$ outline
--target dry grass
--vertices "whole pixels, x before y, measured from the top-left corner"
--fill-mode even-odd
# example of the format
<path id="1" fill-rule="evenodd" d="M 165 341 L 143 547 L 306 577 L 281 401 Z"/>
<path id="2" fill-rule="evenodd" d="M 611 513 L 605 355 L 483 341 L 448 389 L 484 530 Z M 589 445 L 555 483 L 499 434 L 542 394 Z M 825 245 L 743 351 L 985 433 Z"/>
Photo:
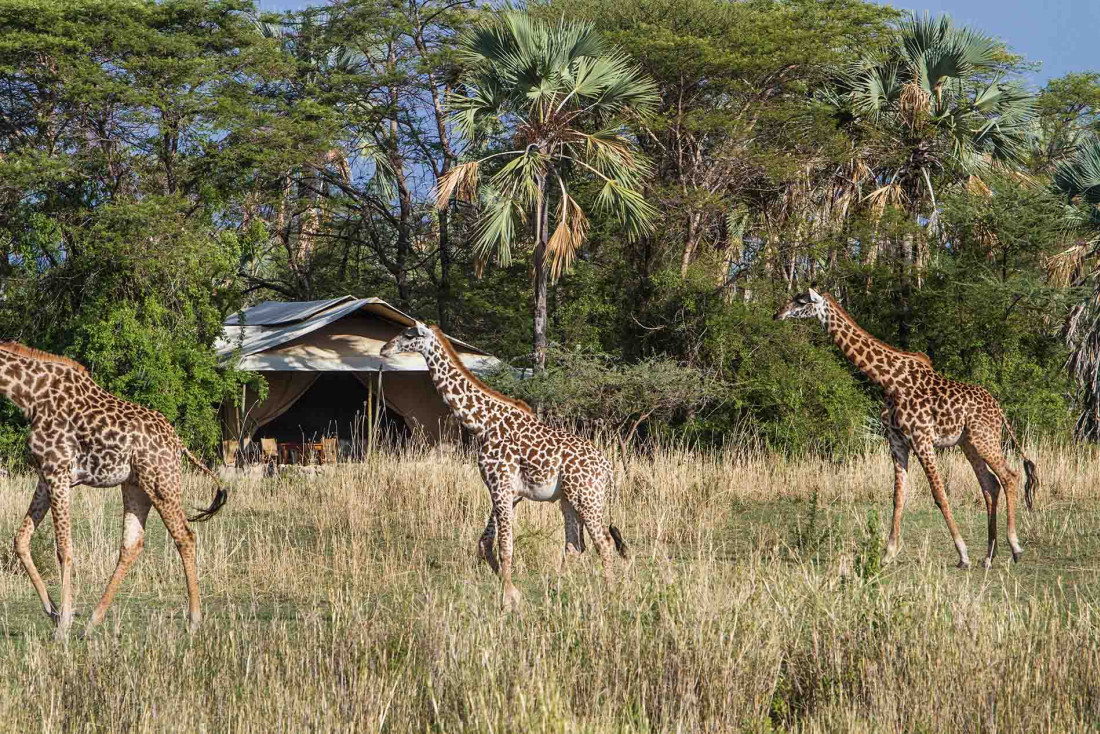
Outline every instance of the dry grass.
<path id="1" fill-rule="evenodd" d="M 1024 562 L 1013 568 L 1003 554 L 991 573 L 954 571 L 955 552 L 920 475 L 912 488 L 899 563 L 879 570 L 892 475 L 884 451 L 842 464 L 764 455 L 706 457 L 669 449 L 631 460 L 611 514 L 633 548 L 633 562 L 616 587 L 605 588 L 592 552 L 561 576 L 556 573 L 563 526 L 556 506 L 524 504 L 519 507 L 518 582 L 526 600 L 519 614 L 501 615 L 495 578 L 472 558 L 487 512 L 486 495 L 470 458 L 426 452 L 387 457 L 321 475 L 239 480 L 222 515 L 198 528 L 206 622 L 194 638 L 185 633 L 183 574 L 159 519 L 150 519 L 146 551 L 127 580 L 103 627 L 89 638 L 57 643 L 22 570 L 8 558 L 0 570 L 0 623 L 7 636 L 0 650 L 0 729 L 66 731 L 813 731 L 1067 731 L 1093 728 L 1100 719 L 1100 654 L 1095 573 L 1100 553 L 1096 452 L 1045 448 L 1036 456 L 1045 482 L 1038 513 L 1020 513 Z M 121 501 L 115 490 L 82 489 L 74 506 L 78 612 L 90 612 L 115 562 Z M 984 514 L 974 479 L 960 454 L 949 451 L 943 462 L 956 515 L 975 559 L 984 551 Z M 10 538 L 32 492 L 30 477 L 0 483 L 0 534 Z M 48 525 L 36 537 L 35 553 L 52 586 L 58 580 Z M 194 505 L 208 502 L 209 486 L 192 477 L 186 493 Z"/>

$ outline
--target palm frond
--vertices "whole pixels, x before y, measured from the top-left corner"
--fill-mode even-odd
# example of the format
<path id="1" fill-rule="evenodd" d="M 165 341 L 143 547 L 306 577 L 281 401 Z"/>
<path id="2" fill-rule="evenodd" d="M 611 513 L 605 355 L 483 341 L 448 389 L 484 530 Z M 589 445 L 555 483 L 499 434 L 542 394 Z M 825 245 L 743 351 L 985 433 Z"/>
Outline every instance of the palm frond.
<path id="1" fill-rule="evenodd" d="M 576 253 L 586 240 L 590 222 L 582 209 L 569 194 L 563 182 L 559 179 L 561 194 L 558 210 L 558 223 L 547 245 L 547 252 L 552 256 L 551 269 L 551 278 L 556 281 L 565 272 L 569 270 L 576 257 Z"/>
<path id="2" fill-rule="evenodd" d="M 1053 179 L 1053 185 L 1056 191 L 1068 201 L 1080 201 L 1090 205 L 1100 204 L 1100 139 L 1092 136 L 1079 146 L 1070 160 L 1060 163 L 1056 168 Z"/>
<path id="3" fill-rule="evenodd" d="M 460 200 L 471 201 L 476 201 L 479 178 L 480 162 L 476 160 L 456 165 L 452 168 L 437 181 L 436 188 L 436 209 L 445 210 L 449 205 L 451 197 L 456 194 Z"/>
<path id="4" fill-rule="evenodd" d="M 653 232 L 652 222 L 657 212 L 638 190 L 621 184 L 613 180 L 607 180 L 597 196 L 597 205 L 605 211 L 613 213 L 626 228 L 631 239 Z"/>
<path id="5" fill-rule="evenodd" d="M 476 225 L 473 252 L 476 259 L 481 262 L 487 262 L 495 258 L 500 266 L 507 267 L 512 263 L 511 250 L 515 237 L 516 224 L 525 220 L 524 207 L 521 202 L 503 192 L 486 186 L 481 186 L 481 214 Z"/>

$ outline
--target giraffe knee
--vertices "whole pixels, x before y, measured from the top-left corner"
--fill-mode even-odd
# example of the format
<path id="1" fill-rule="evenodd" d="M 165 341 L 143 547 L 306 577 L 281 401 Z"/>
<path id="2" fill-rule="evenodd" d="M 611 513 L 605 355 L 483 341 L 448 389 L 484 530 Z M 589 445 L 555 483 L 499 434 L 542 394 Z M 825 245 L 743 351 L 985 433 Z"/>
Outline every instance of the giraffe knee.
<path id="1" fill-rule="evenodd" d="M 196 536 L 193 530 L 184 524 L 182 532 L 175 534 L 174 540 L 178 551 L 182 553 L 194 551 L 196 543 Z"/>
<path id="2" fill-rule="evenodd" d="M 28 557 L 30 553 L 30 549 L 31 533 L 21 526 L 13 538 L 13 551 L 21 558 Z"/>

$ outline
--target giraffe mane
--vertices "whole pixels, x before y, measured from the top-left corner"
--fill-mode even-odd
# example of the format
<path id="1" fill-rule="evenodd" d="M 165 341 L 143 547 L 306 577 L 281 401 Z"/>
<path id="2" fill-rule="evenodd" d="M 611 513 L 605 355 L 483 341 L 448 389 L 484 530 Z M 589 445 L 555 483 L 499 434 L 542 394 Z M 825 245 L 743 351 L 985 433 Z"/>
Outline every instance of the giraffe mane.
<path id="1" fill-rule="evenodd" d="M 81 372 L 87 373 L 86 367 L 73 359 L 34 348 L 15 341 L 0 342 L 0 351 L 11 353 L 21 357 L 38 361 L 65 365 L 76 369 Z"/>
<path id="2" fill-rule="evenodd" d="M 929 369 L 933 368 L 931 360 L 927 355 L 922 352 L 905 351 L 888 344 L 874 336 L 861 327 L 857 321 L 849 314 L 831 294 L 827 293 L 823 295 L 837 311 L 852 324 L 858 333 L 874 344 L 881 347 L 891 353 L 911 358 L 926 365 Z"/>
<path id="3" fill-rule="evenodd" d="M 450 341 L 442 330 L 436 324 L 430 327 L 450 360 L 460 372 L 478 388 L 497 400 L 501 401 L 534 416 L 534 412 L 528 404 L 521 400 L 510 397 L 491 388 L 473 374 L 460 358 Z"/>

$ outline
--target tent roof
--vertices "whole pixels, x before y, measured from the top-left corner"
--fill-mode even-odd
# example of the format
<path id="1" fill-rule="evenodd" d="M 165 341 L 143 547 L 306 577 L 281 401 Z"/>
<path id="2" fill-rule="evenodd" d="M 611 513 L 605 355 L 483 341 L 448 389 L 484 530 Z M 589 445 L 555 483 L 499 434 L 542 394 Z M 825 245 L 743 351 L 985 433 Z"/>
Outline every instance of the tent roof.
<path id="1" fill-rule="evenodd" d="M 360 334 L 333 340 L 331 329 L 308 340 L 302 338 L 353 314 L 365 313 L 398 327 L 408 327 L 417 323 L 412 317 L 378 298 L 355 299 L 352 295 L 323 301 L 291 302 L 266 301 L 227 318 L 223 327 L 223 336 L 215 344 L 216 353 L 224 364 L 236 354 L 241 354 L 240 369 L 267 371 L 427 371 L 422 358 L 411 355 L 396 355 L 383 359 L 378 352 L 383 342 L 375 336 Z M 477 372 L 490 369 L 498 362 L 482 350 L 449 336 L 466 365 Z"/>
<path id="2" fill-rule="evenodd" d="M 245 315 L 243 323 L 255 326 L 270 326 L 285 325 L 306 320 L 310 317 L 334 306 L 356 300 L 351 296 L 344 296 L 339 298 L 317 301 L 284 302 L 274 301 L 266 301 L 254 306 L 250 307 L 239 314 L 234 314 L 225 320 L 225 326 L 243 325 L 240 316 Z"/>

